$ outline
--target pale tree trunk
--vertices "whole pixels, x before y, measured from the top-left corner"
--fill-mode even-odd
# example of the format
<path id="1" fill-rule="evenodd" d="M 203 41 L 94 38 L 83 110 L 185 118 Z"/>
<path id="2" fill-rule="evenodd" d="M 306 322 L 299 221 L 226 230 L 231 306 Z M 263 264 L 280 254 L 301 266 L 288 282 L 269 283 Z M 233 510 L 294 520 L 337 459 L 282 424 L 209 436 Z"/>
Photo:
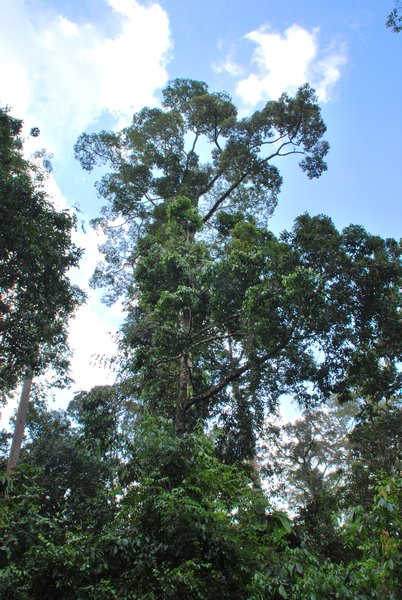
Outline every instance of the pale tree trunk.
<path id="1" fill-rule="evenodd" d="M 6 469 L 6 475 L 10 476 L 13 470 L 17 465 L 21 449 L 25 428 L 26 422 L 33 376 L 33 370 L 31 367 L 27 367 L 25 371 L 20 399 L 18 409 L 15 427 L 10 451 Z"/>
<path id="2" fill-rule="evenodd" d="M 185 406 L 186 408 L 188 398 L 192 392 L 191 379 L 190 375 L 192 363 L 189 354 L 184 351 L 179 358 L 179 391 L 177 401 L 175 420 L 175 430 L 177 435 L 180 435 L 186 431 L 186 423 Z M 189 333 L 191 325 L 191 314 L 189 309 L 184 309 L 183 314 L 181 318 L 182 326 L 185 332 Z"/>

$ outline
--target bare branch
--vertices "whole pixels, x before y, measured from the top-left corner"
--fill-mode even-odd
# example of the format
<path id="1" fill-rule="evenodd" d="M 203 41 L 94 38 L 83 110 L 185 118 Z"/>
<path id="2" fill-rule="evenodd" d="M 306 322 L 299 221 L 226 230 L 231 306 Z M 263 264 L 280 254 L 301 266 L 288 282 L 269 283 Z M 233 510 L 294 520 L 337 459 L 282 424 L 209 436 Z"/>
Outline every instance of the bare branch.
<path id="1" fill-rule="evenodd" d="M 253 365 L 262 365 L 268 360 L 278 355 L 278 354 L 288 342 L 288 338 L 280 344 L 272 351 L 263 355 L 263 356 L 252 361 L 247 361 L 243 366 L 239 367 L 224 377 L 221 381 L 204 392 L 195 396 L 189 398 L 184 407 L 184 413 L 195 404 L 209 399 L 218 393 L 233 381 L 237 380 L 245 373 L 252 368 Z"/>
<path id="2" fill-rule="evenodd" d="M 198 342 L 197 342 L 190 347 L 190 349 L 194 349 L 195 348 L 203 345 L 209 343 L 220 340 L 228 339 L 230 340 L 233 336 L 233 334 L 221 334 L 223 335 L 218 335 L 204 339 L 203 339 Z M 240 337 L 239 334 L 238 337 Z"/>
<path id="3" fill-rule="evenodd" d="M 203 218 L 204 223 L 208 222 L 210 218 L 211 218 L 222 203 L 244 180 L 247 177 L 248 173 L 242 173 L 241 177 L 230 186 L 216 201 L 212 207 L 208 212 Z"/>

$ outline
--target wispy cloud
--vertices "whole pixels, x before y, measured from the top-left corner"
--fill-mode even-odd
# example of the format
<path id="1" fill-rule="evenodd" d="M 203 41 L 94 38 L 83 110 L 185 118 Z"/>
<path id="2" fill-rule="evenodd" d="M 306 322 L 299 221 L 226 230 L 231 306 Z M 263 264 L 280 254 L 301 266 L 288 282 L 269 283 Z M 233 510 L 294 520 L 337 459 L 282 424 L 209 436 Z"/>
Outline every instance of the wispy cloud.
<path id="1" fill-rule="evenodd" d="M 102 233 L 86 226 L 85 229 L 79 226 L 72 236 L 74 244 L 85 251 L 78 266 L 71 271 L 70 276 L 73 282 L 87 293 L 87 301 L 77 311 L 69 326 L 69 344 L 73 353 L 71 361 L 71 373 L 74 380 L 73 390 L 89 389 L 93 386 L 111 382 L 114 378 L 113 373 L 97 362 L 96 357 L 110 358 L 117 353 L 116 334 L 124 315 L 121 303 L 117 303 L 111 307 L 106 307 L 100 300 L 100 292 L 89 288 L 89 280 L 102 256 L 98 249 L 98 245 L 106 240 Z M 59 209 L 66 209 L 69 203 L 54 178 L 50 176 L 47 182 L 47 188 L 55 206 Z M 66 391 L 62 394 L 58 394 L 62 400 L 71 400 L 71 392 Z"/>
<path id="2" fill-rule="evenodd" d="M 310 82 L 316 90 L 320 100 L 324 103 L 330 99 L 335 85 L 340 79 L 343 67 L 347 61 L 346 51 L 342 44 L 333 44 L 327 49 L 321 47 L 319 41 L 319 29 L 309 31 L 296 24 L 281 32 L 277 32 L 265 27 L 248 33 L 244 38 L 256 45 L 247 69 L 249 74 L 238 82 L 236 92 L 248 106 L 255 106 L 259 101 L 278 98 L 283 91 L 293 93 L 302 83 Z M 233 62 L 229 56 L 229 62 L 225 61 L 220 65 L 221 69 L 236 76 L 236 71 L 232 68 Z"/>
<path id="3" fill-rule="evenodd" d="M 119 119 L 127 121 L 134 111 L 147 104 L 155 102 L 154 92 L 166 83 L 168 77 L 166 68 L 172 46 L 167 13 L 157 4 L 142 5 L 135 0 L 108 0 L 110 18 L 118 22 L 118 28 L 114 27 L 112 36 L 105 35 L 105 28 L 96 23 L 75 22 L 60 14 L 31 12 L 23 0 L 13 0 L 13 2 L 3 2 L 0 24 L 0 103 L 12 105 L 14 113 L 39 126 L 45 134 L 46 145 L 52 150 L 59 150 L 63 143 L 69 142 L 103 114 L 108 112 Z M 10 31 L 18 33 L 11 36 Z"/>

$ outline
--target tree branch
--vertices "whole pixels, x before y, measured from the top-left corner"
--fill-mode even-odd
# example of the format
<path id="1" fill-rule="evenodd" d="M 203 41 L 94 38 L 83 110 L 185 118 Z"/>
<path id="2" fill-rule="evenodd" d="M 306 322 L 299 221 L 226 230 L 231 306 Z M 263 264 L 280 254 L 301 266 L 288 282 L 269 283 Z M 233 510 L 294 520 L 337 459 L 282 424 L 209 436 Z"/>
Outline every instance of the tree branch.
<path id="1" fill-rule="evenodd" d="M 195 404 L 202 401 L 207 400 L 212 397 L 223 389 L 233 381 L 239 378 L 253 366 L 253 364 L 261 365 L 278 354 L 288 342 L 288 338 L 284 343 L 279 344 L 273 351 L 265 354 L 261 357 L 252 362 L 250 360 L 230 373 L 217 384 L 204 392 L 195 396 L 189 398 L 184 407 L 184 413 Z"/>
<path id="2" fill-rule="evenodd" d="M 221 335 L 217 335 L 212 337 L 206 338 L 203 339 L 195 343 L 190 347 L 190 351 L 195 348 L 199 346 L 201 346 L 205 344 L 220 340 L 228 339 L 230 340 L 233 336 L 233 334 L 223 334 Z"/>
<path id="3" fill-rule="evenodd" d="M 189 152 L 187 153 L 183 150 L 187 158 L 183 176 L 183 181 L 188 171 L 189 163 L 191 156 L 194 154 L 196 145 L 199 137 L 199 133 L 197 132 L 196 132 L 192 146 Z"/>
<path id="4" fill-rule="evenodd" d="M 230 186 L 216 201 L 212 207 L 208 212 L 203 218 L 204 223 L 208 222 L 213 215 L 225 199 L 241 184 L 243 180 L 247 177 L 248 173 L 242 173 L 241 177 Z"/>
<path id="5" fill-rule="evenodd" d="M 198 197 L 200 197 L 204 195 L 210 191 L 216 182 L 221 176 L 223 173 L 222 169 L 221 171 L 218 171 L 217 173 L 206 186 L 198 195 Z"/>

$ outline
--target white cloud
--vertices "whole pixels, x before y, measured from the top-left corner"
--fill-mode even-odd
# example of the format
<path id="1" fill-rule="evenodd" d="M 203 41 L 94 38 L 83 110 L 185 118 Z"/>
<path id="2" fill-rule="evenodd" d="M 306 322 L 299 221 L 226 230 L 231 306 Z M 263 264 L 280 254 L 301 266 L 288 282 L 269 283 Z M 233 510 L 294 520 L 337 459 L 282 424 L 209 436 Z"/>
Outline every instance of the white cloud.
<path id="1" fill-rule="evenodd" d="M 243 67 L 234 61 L 232 57 L 228 56 L 223 63 L 219 64 L 218 63 L 213 65 L 214 70 L 218 73 L 226 72 L 233 76 L 238 77 L 242 75 L 244 71 Z"/>
<path id="2" fill-rule="evenodd" d="M 85 230 L 78 226 L 76 231 L 73 231 L 72 238 L 76 246 L 85 250 L 78 267 L 73 269 L 70 273 L 71 281 L 87 293 L 87 302 L 79 308 L 71 322 L 69 333 L 69 339 L 70 347 L 73 352 L 72 367 L 73 376 L 79 389 L 86 389 L 95 384 L 111 383 L 113 379 L 110 373 L 93 364 L 93 357 L 102 353 L 106 356 L 111 356 L 117 351 L 111 335 L 115 334 L 123 318 L 123 313 L 121 303 L 117 303 L 111 307 L 106 307 L 100 300 L 100 294 L 89 288 L 88 282 L 102 256 L 97 246 L 105 241 L 105 235 L 86 225 Z M 51 174 L 46 183 L 46 188 L 54 205 L 59 211 L 68 208 L 68 200 L 63 194 L 53 176 Z"/>
<path id="3" fill-rule="evenodd" d="M 317 62 L 316 69 L 318 72 L 318 77 L 317 82 L 315 85 L 318 97 L 323 102 L 328 102 L 331 98 L 331 93 L 335 85 L 340 79 L 342 72 L 342 68 L 346 63 L 347 60 L 345 52 L 335 52 L 329 54 Z"/>
<path id="4" fill-rule="evenodd" d="M 301 84 L 308 82 L 316 89 L 319 99 L 324 102 L 329 100 L 333 88 L 341 76 L 341 68 L 346 62 L 346 55 L 344 47 L 340 45 L 333 47 L 328 51 L 323 51 L 319 44 L 319 29 L 309 31 L 295 24 L 281 33 L 264 28 L 249 33 L 244 37 L 257 45 L 252 57 L 250 67 L 250 74 L 245 78 L 240 80 L 236 88 L 237 93 L 248 105 L 253 106 L 263 100 L 278 98 L 282 92 L 294 93 Z"/>
<path id="5" fill-rule="evenodd" d="M 157 3 L 144 5 L 136 0 L 105 0 L 109 7 L 110 25 L 72 21 L 64 15 L 55 13 L 49 0 L 47 12 L 34 12 L 33 5 L 22 0 L 0 0 L 0 106 L 7 104 L 13 108 L 12 114 L 25 120 L 27 128 L 38 126 L 41 130 L 39 143 L 55 154 L 60 161 L 64 153 L 71 156 L 72 144 L 78 136 L 107 111 L 125 125 L 130 120 L 133 113 L 144 105 L 155 103 L 155 91 L 166 83 L 168 76 L 166 68 L 172 46 L 167 15 Z M 122 313 L 119 306 L 110 309 L 101 304 L 97 293 L 90 291 L 87 304 L 79 310 L 69 329 L 70 346 L 73 352 L 72 364 L 73 390 L 88 389 L 94 385 L 113 382 L 114 375 L 98 364 L 94 364 L 93 355 L 101 353 L 111 356 L 116 353 L 116 346 L 109 332 L 116 332 Z M 72 280 L 85 289 L 100 256 L 96 246 L 99 240 L 93 230 L 88 229 L 87 233 L 77 232 L 75 238 L 76 244 L 86 249 L 78 271 L 72 273 Z M 58 209 L 65 209 L 69 204 L 51 175 L 46 186 Z M 71 399 L 72 390 L 57 393 L 58 405 Z M 26 145 L 28 151 L 36 149 L 37 139 L 29 138 Z M 11 411 L 12 404 L 3 411 L 4 420 Z"/>
<path id="6" fill-rule="evenodd" d="M 116 337 L 117 327 L 110 319 L 109 308 L 100 305 L 96 294 L 92 291 L 89 296 L 88 303 L 79 309 L 69 328 L 69 341 L 73 354 L 71 362 L 71 371 L 75 382 L 73 386 L 73 390 L 87 390 L 96 385 L 110 384 L 114 382 L 115 374 L 103 365 L 98 359 L 107 359 L 117 355 Z M 98 304 L 97 311 L 93 308 Z M 85 331 L 85 339 L 82 338 Z"/>
<path id="7" fill-rule="evenodd" d="M 144 6 L 135 0 L 106 0 L 110 7 L 110 17 L 118 20 L 119 30 L 108 37 L 97 23 L 76 23 L 59 14 L 33 12 L 23 0 L 0 0 L 2 16 L 0 23 L 0 103 L 12 105 L 14 114 L 41 128 L 46 146 L 51 150 L 60 153 L 65 144 L 71 145 L 79 133 L 97 120 L 103 113 L 108 112 L 123 121 L 129 120 L 133 112 L 146 104 L 155 103 L 154 92 L 165 84 L 168 78 L 166 68 L 172 46 L 170 36 L 168 16 L 158 4 Z"/>
<path id="8" fill-rule="evenodd" d="M 103 258 L 98 250 L 98 245 L 105 241 L 104 236 L 92 228 L 86 226 L 85 231 L 79 228 L 73 234 L 73 241 L 79 247 L 84 249 L 84 254 L 80 261 L 79 267 L 74 269 L 70 274 L 72 282 L 77 285 L 87 293 L 87 302 L 78 309 L 69 326 L 69 344 L 72 351 L 71 368 L 71 373 L 74 380 L 73 390 L 88 390 L 93 386 L 113 383 L 115 376 L 113 372 L 102 365 L 96 358 L 108 359 L 117 353 L 116 341 L 115 337 L 119 326 L 124 318 L 121 303 L 117 303 L 112 307 L 107 307 L 100 301 L 100 294 L 89 288 L 88 282 L 97 264 Z M 66 207 L 67 201 L 54 179 L 50 176 L 48 188 L 56 205 L 60 208 Z M 64 392 L 61 397 L 67 400 L 71 400 L 71 392 Z"/>
<path id="9" fill-rule="evenodd" d="M 244 75 L 245 69 L 234 59 L 235 53 L 235 43 L 230 44 L 230 51 L 226 53 L 226 55 L 223 61 L 212 64 L 212 67 L 215 72 L 219 74 L 222 73 L 229 73 L 231 76 L 239 78 L 240 76 Z M 217 45 L 219 51 L 224 52 L 225 50 L 225 42 L 222 40 L 218 40 Z"/>

